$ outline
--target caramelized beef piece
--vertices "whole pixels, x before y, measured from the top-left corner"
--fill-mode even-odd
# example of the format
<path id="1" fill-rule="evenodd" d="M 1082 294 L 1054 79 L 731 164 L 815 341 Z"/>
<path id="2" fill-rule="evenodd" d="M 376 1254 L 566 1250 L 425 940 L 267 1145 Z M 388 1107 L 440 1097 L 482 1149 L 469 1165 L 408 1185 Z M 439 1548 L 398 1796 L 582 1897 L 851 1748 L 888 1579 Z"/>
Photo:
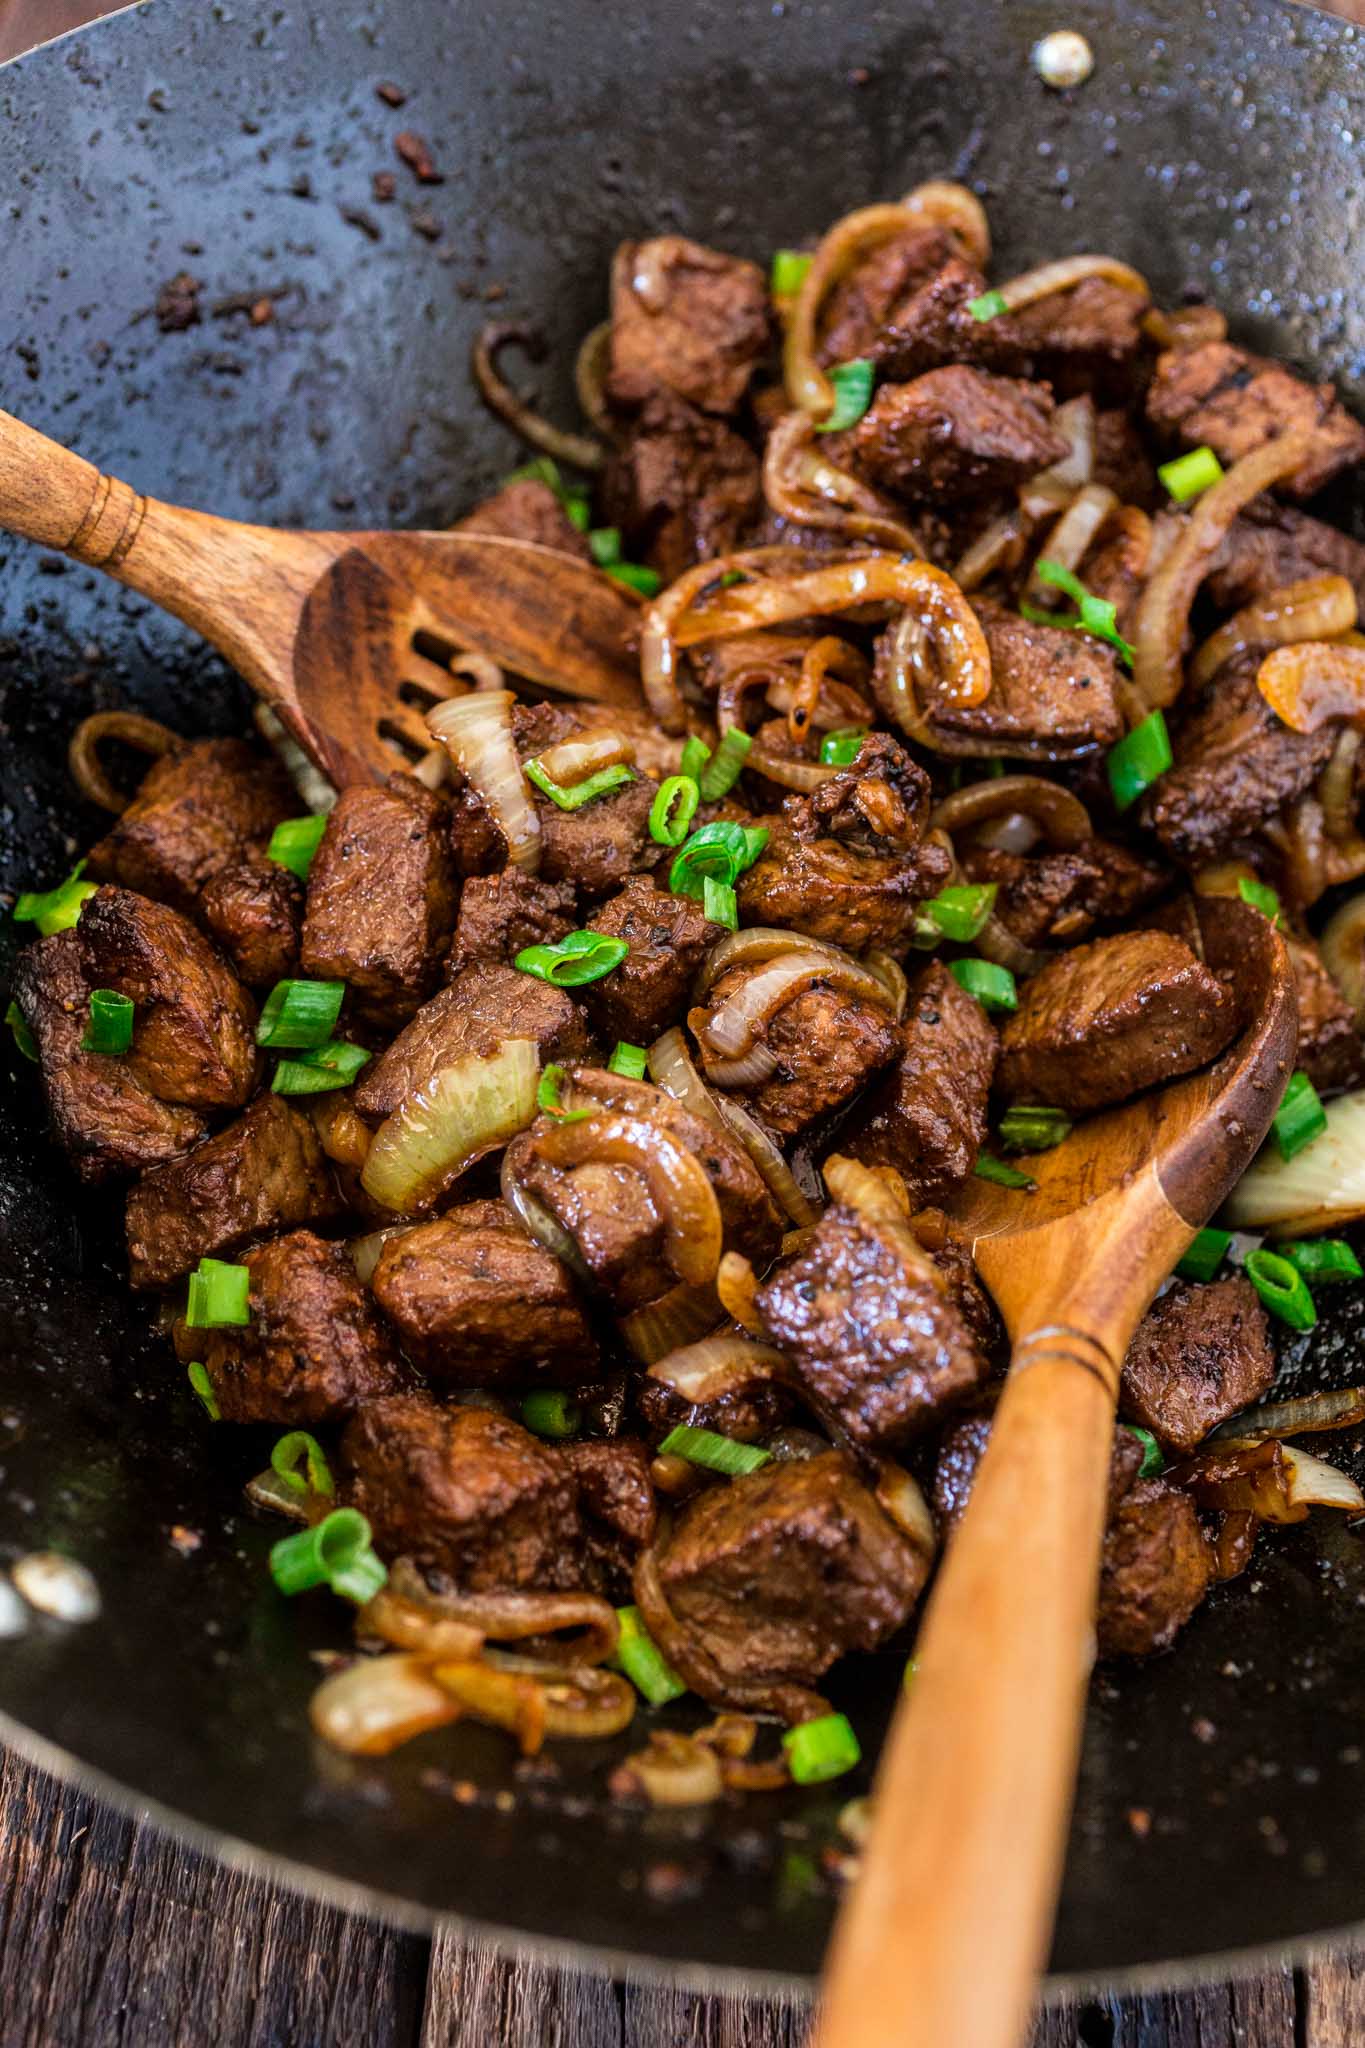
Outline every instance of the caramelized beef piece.
<path id="1" fill-rule="evenodd" d="M 996 755 L 1042 761 L 1071 760 L 1108 748 L 1123 736 L 1124 727 L 1117 700 L 1119 676 L 1114 652 L 1090 634 L 1032 623 L 990 600 L 972 600 L 989 646 L 993 680 L 989 695 L 976 706 L 953 706 L 930 697 L 923 705 L 943 752 L 973 756 Z M 879 666 L 888 659 L 888 635 L 878 645 Z"/>
<path id="2" fill-rule="evenodd" d="M 1033 948 L 1075 942 L 1090 933 L 1096 924 L 1128 919 L 1162 894 L 1171 879 L 1166 869 L 1114 843 L 1097 837 L 1065 850 L 1027 857 L 982 847 L 964 849 L 962 865 L 970 880 L 997 884 L 996 914 L 1020 943 Z"/>
<path id="3" fill-rule="evenodd" d="M 610 1440 L 571 1440 L 558 1447 L 558 1456 L 567 1465 L 578 1490 L 578 1507 L 582 1519 L 584 1577 L 588 1585 L 598 1587 L 617 1604 L 631 1601 L 631 1574 L 636 1556 L 655 1536 L 658 1510 L 649 1474 L 650 1452 L 639 1440 L 617 1438 Z"/>
<path id="4" fill-rule="evenodd" d="M 695 563 L 734 551 L 762 509 L 759 459 L 749 444 L 722 422 L 675 398 L 659 395 L 645 405 L 626 443 L 611 459 L 603 476 L 602 499 L 606 520 L 622 529 L 631 556 L 649 561 L 669 583 Z"/>
<path id="5" fill-rule="evenodd" d="M 818 356 L 826 366 L 872 355 L 897 307 L 933 278 L 953 259 L 956 245 L 952 236 L 940 226 L 914 227 L 869 251 L 831 290 L 825 307 Z"/>
<path id="6" fill-rule="evenodd" d="M 410 777 L 395 775 L 384 786 L 356 785 L 341 791 L 311 866 L 300 956 L 303 973 L 311 978 L 345 981 L 357 1006 L 376 1021 L 406 1020 L 436 985 L 454 922 L 456 895 L 445 802 Z"/>
<path id="7" fill-rule="evenodd" d="M 455 523 L 453 530 L 513 539 L 551 548 L 584 561 L 592 561 L 591 551 L 585 534 L 574 525 L 555 491 L 547 483 L 533 478 L 511 480 Z"/>
<path id="8" fill-rule="evenodd" d="M 986 1134 L 988 1096 L 998 1057 L 998 1037 L 980 1004 L 964 991 L 942 962 L 932 961 L 911 980 L 898 1053 L 892 1070 L 840 1138 L 839 1149 L 868 1164 L 893 1166 L 905 1178 L 914 1207 L 940 1202 L 970 1174 Z"/>
<path id="9" fill-rule="evenodd" d="M 1005 1023 L 997 1084 L 1006 1101 L 1049 1105 L 1077 1113 L 1104 1107 L 1204 1066 L 1225 1048 L 1238 1026 L 1232 997 L 1182 941 L 1162 931 L 1130 931 L 1097 940 L 1062 955 L 1022 985 L 1018 1009 Z"/>
<path id="10" fill-rule="evenodd" d="M 261 756 L 241 739 L 227 738 L 181 743 L 151 767 L 132 802 L 88 856 L 88 873 L 191 912 L 203 885 L 256 842 L 268 838 L 277 823 L 302 811 L 301 802 L 282 766 Z"/>
<path id="11" fill-rule="evenodd" d="M 82 907 L 78 929 L 82 971 L 90 988 L 108 988 L 131 998 L 136 1006 L 132 1051 L 126 1056 L 130 1069 L 159 1099 L 200 1108 L 237 1107 L 251 1098 L 264 1063 L 255 1041 L 256 1008 L 218 951 L 179 912 L 122 888 L 104 885 Z"/>
<path id="12" fill-rule="evenodd" d="M 992 1407 L 963 1416 L 944 1433 L 939 1449 L 931 1498 L 934 1513 L 946 1540 L 957 1530 L 967 1506 L 975 1476 L 988 1441 L 992 1422 Z M 1115 1430 L 1109 1470 L 1108 1507 L 1110 1516 L 1137 1481 L 1145 1450 L 1129 1429 L 1120 1426 Z"/>
<path id="13" fill-rule="evenodd" d="M 1268 1390 L 1276 1371 L 1268 1318 L 1251 1283 L 1239 1274 L 1207 1285 L 1171 1287 L 1149 1310 L 1131 1342 L 1123 1367 L 1120 1403 L 1124 1416 L 1148 1429 L 1175 1452 L 1188 1454 L 1219 1424 L 1260 1398 Z"/>
<path id="14" fill-rule="evenodd" d="M 1326 969 L 1314 940 L 1287 936 L 1286 940 L 1295 974 L 1298 1004 L 1299 1032 L 1296 1066 L 1306 1072 L 1321 1095 L 1336 1093 L 1357 1085 L 1365 1068 L 1365 1045 L 1356 1027 L 1354 1011 Z"/>
<path id="15" fill-rule="evenodd" d="M 509 966 L 518 952 L 534 944 L 554 944 L 575 928 L 575 893 L 571 882 L 546 882 L 510 865 L 497 874 L 470 877 L 462 887 L 454 936 L 447 965 L 447 978 L 451 980 L 473 962 L 492 962 Z"/>
<path id="16" fill-rule="evenodd" d="M 252 990 L 269 991 L 277 981 L 297 974 L 305 887 L 289 869 L 257 853 L 249 853 L 218 871 L 201 892 L 197 914 L 202 924 L 229 959 L 242 982 Z"/>
<path id="17" fill-rule="evenodd" d="M 1264 496 L 1254 501 L 1234 522 L 1205 586 L 1215 606 L 1231 612 L 1292 582 L 1326 573 L 1343 575 L 1353 584 L 1361 609 L 1365 612 L 1365 544 L 1305 513 Z"/>
<path id="18" fill-rule="evenodd" d="M 759 1039 L 777 1062 L 771 1074 L 751 1087 L 748 1099 L 753 1109 L 775 1133 L 788 1138 L 849 1100 L 896 1054 L 900 1036 L 888 1007 L 818 983 L 795 994 L 769 1017 Z M 761 966 L 734 968 L 721 975 L 704 1004 L 689 1013 L 688 1022 L 699 1047 L 704 1077 L 724 1061 L 710 1045 L 704 1031 L 713 1014 L 765 968 Z"/>
<path id="19" fill-rule="evenodd" d="M 1213 1577 L 1213 1554 L 1189 1495 L 1160 1479 L 1137 1481 L 1118 1504 L 1105 1534 L 1096 1625 L 1100 1656 L 1146 1656 L 1169 1646 L 1207 1593 Z"/>
<path id="20" fill-rule="evenodd" d="M 328 1164 L 310 1119 L 281 1096 L 268 1092 L 257 1099 L 243 1116 L 183 1158 L 151 1169 L 129 1193 L 126 1212 L 131 1284 L 135 1287 L 168 1287 L 185 1277 L 203 1255 L 227 1256 L 246 1239 L 334 1217 L 341 1208 Z"/>
<path id="21" fill-rule="evenodd" d="M 512 1037 L 534 1039 L 540 1048 L 542 1063 L 586 1058 L 591 1044 L 582 1014 L 567 993 L 538 978 L 495 963 L 477 962 L 464 970 L 422 1008 L 387 1049 L 362 1074 L 352 1097 L 358 1114 L 375 1125 L 387 1118 L 412 1091 L 427 1085 L 440 1070 L 469 1055 L 489 1056 Z"/>
<path id="22" fill-rule="evenodd" d="M 721 1395 L 717 1400 L 704 1403 L 689 1403 L 675 1389 L 646 1373 L 636 1389 L 635 1408 L 651 1439 L 657 1444 L 679 1423 L 706 1428 L 743 1442 L 761 1442 L 786 1418 L 791 1408 L 791 1398 L 779 1383 L 758 1381 L 750 1388 Z"/>
<path id="23" fill-rule="evenodd" d="M 928 820 L 931 790 L 927 775 L 898 740 L 885 733 L 871 732 L 864 738 L 852 763 L 821 783 L 813 793 L 784 807 L 795 830 L 839 840 L 843 845 L 871 852 L 912 851 L 918 844 Z"/>
<path id="24" fill-rule="evenodd" d="M 923 843 L 910 854 L 867 854 L 810 831 L 805 813 L 797 809 L 806 799 L 788 799 L 782 818 L 763 818 L 771 839 L 758 861 L 738 879 L 737 894 L 741 923 L 782 927 L 836 943 L 855 953 L 872 946 L 901 950 L 915 923 L 916 907 L 949 881 L 951 858 L 935 841 Z"/>
<path id="25" fill-rule="evenodd" d="M 182 1318 L 175 1327 L 175 1345 L 182 1362 L 203 1362 L 223 1421 L 310 1427 L 339 1422 L 363 1404 L 399 1391 L 405 1378 L 393 1341 L 360 1283 L 348 1248 L 300 1229 L 251 1249 L 243 1259 L 250 1273 L 249 1325 L 209 1329 L 191 1328 Z"/>
<path id="26" fill-rule="evenodd" d="M 928 372 L 906 384 L 884 384 L 850 436 L 857 464 L 881 486 L 904 499 L 949 500 L 1008 489 L 1063 457 L 1067 444 L 1052 424 L 1053 400 L 1044 387 L 1001 377 L 960 364 Z"/>
<path id="27" fill-rule="evenodd" d="M 870 356 L 884 378 L 903 382 L 944 364 L 972 363 L 993 371 L 1015 372 L 1027 369 L 1027 359 L 1017 339 L 1015 316 L 1004 314 L 984 323 L 976 320 L 968 309 L 987 288 L 983 274 L 957 255 L 902 292 L 888 310 L 880 332 L 859 352 Z"/>
<path id="28" fill-rule="evenodd" d="M 534 1242 L 502 1202 L 482 1201 L 458 1207 L 436 1221 L 388 1239 L 382 1250 L 371 1281 L 374 1297 L 399 1334 L 404 1350 L 431 1380 L 461 1386 L 581 1385 L 591 1380 L 598 1367 L 598 1349 L 563 1263 Z"/>
<path id="29" fill-rule="evenodd" d="M 1122 503 L 1153 513 L 1168 501 L 1156 475 L 1156 468 L 1131 412 L 1125 406 L 1098 410 L 1095 420 L 1095 443 L 1092 480 L 1112 490 Z M 1096 589 L 1093 580 L 1086 574 L 1087 588 Z"/>
<path id="30" fill-rule="evenodd" d="M 709 413 L 732 414 L 742 402 L 751 374 L 769 347 L 770 323 L 766 279 L 754 263 L 715 251 L 676 234 L 619 246 L 612 266 L 610 359 L 606 392 L 612 404 L 632 411 L 659 394 L 683 400 Z"/>
<path id="31" fill-rule="evenodd" d="M 708 950 L 724 936 L 724 927 L 706 919 L 700 902 L 656 888 L 651 878 L 635 878 L 596 912 L 586 928 L 628 941 L 629 954 L 609 975 L 585 987 L 582 998 L 603 1044 L 623 1040 L 646 1047 L 676 1018 Z"/>
<path id="32" fill-rule="evenodd" d="M 88 1026 L 89 988 L 81 969 L 80 942 L 76 930 L 66 930 L 36 940 L 19 954 L 13 974 L 13 996 L 36 1042 L 52 1131 L 83 1181 L 98 1183 L 179 1157 L 204 1135 L 204 1122 L 192 1109 L 166 1106 L 153 1095 L 126 1059 L 84 1052 L 81 1042 Z"/>
<path id="33" fill-rule="evenodd" d="M 1148 418 L 1158 430 L 1176 437 L 1188 448 L 1208 444 L 1227 466 L 1285 433 L 1306 431 L 1312 436 L 1302 465 L 1276 489 L 1294 498 L 1309 499 L 1342 470 L 1365 458 L 1365 429 L 1344 409 L 1332 384 L 1311 385 L 1283 366 L 1226 342 L 1209 342 L 1196 349 L 1160 355 L 1146 401 Z"/>
<path id="34" fill-rule="evenodd" d="M 757 1292 L 758 1307 L 768 1338 L 788 1356 L 807 1397 L 830 1426 L 861 1449 L 892 1449 L 919 1434 L 975 1392 L 987 1378 L 988 1367 L 940 1274 L 907 1229 L 870 1221 L 840 1204 L 827 1210 L 805 1250 L 781 1264 Z"/>
<path id="35" fill-rule="evenodd" d="M 1099 392 L 1125 397 L 1131 386 L 1142 339 L 1141 324 L 1149 302 L 1139 294 L 1101 277 L 1090 277 L 1065 292 L 1051 293 L 1009 316 L 1009 344 L 1027 357 L 1033 374 L 1048 381 L 1060 398 Z"/>

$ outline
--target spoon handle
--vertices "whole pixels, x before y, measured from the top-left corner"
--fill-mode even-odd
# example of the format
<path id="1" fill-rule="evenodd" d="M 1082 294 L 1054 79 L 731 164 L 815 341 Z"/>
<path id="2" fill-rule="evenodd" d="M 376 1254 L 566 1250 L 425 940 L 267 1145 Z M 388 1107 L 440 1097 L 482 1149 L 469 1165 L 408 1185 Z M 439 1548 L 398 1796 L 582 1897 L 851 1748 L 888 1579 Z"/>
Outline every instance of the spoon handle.
<path id="1" fill-rule="evenodd" d="M 65 552 L 88 565 L 116 570 L 137 536 L 148 502 L 124 483 L 101 473 L 95 466 L 6 413 L 0 412 L 0 526 L 40 545 Z"/>

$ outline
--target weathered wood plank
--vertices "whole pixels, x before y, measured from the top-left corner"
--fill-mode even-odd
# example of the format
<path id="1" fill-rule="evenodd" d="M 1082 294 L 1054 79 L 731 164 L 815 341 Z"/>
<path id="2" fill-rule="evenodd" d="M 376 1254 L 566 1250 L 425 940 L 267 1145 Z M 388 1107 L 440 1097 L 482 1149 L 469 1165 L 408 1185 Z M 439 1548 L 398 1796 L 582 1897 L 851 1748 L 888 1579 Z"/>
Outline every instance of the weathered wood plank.
<path id="1" fill-rule="evenodd" d="M 1245 1981 L 1125 2000 L 1095 1998 L 1044 2016 L 1031 2048 L 1296 2048 L 1296 1997 L 1293 1971 L 1275 1968 Z"/>
<path id="2" fill-rule="evenodd" d="M 1300 1988 L 1301 2020 L 1301 2048 L 1356 2048 L 1365 2037 L 1365 1954 L 1329 1949 L 1309 1963 L 1301 1973 Z"/>
<path id="3" fill-rule="evenodd" d="M 535 2048 L 623 2048 L 624 2038 L 620 1994 L 609 1978 L 508 1955 L 487 1942 L 447 1929 L 437 1931 L 432 1947 L 420 2048 L 494 2048 L 494 2044 L 535 2044 Z"/>

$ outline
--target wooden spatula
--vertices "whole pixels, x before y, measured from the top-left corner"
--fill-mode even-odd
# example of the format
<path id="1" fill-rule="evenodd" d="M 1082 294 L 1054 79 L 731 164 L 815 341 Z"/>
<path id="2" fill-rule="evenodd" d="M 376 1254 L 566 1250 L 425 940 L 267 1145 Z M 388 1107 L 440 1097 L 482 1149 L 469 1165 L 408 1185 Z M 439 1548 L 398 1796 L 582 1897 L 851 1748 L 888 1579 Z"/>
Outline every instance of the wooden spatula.
<path id="1" fill-rule="evenodd" d="M 1204 900 L 1197 913 L 1208 966 L 1231 979 L 1241 1007 L 1241 1034 L 1212 1068 L 1080 1125 L 1060 1148 L 1023 1163 L 1038 1182 L 1032 1194 L 973 1179 L 955 1220 L 1001 1310 L 1013 1343 L 1011 1366 L 964 1519 L 948 1548 L 917 1648 L 917 1669 L 880 1760 L 870 1838 L 831 1949 L 818 2048 L 1012 2048 L 1023 2039 L 1055 1912 L 1093 1647 L 1096 1592 L 1119 1371 L 1131 1335 L 1162 1281 L 1249 1162 L 1267 1130 L 1295 1061 L 1298 1007 L 1284 943 L 1266 918 L 1238 903 Z"/>
<path id="2" fill-rule="evenodd" d="M 629 651 L 640 613 L 600 571 L 551 549 L 478 534 L 284 531 L 244 524 L 147 498 L 0 411 L 0 527 L 105 571 L 194 627 L 219 649 L 336 785 L 379 779 L 405 762 L 395 743 L 419 753 L 431 746 L 421 707 L 458 690 L 443 657 L 472 648 L 546 687 L 611 706 L 640 703 L 638 668 Z"/>

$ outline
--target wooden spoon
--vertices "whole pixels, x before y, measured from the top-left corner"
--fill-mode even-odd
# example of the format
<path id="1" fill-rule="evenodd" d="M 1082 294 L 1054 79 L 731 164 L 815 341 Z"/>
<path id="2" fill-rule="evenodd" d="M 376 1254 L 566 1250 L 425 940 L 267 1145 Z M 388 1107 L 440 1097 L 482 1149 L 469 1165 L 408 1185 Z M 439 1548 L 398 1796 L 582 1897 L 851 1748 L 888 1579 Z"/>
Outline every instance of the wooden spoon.
<path id="1" fill-rule="evenodd" d="M 830 1950 L 818 2048 L 1011 2048 L 1025 2038 L 1060 1881 L 1094 1640 L 1096 1594 L 1119 1371 L 1130 1337 L 1161 1282 L 1246 1167 L 1267 1130 L 1295 1061 L 1298 1005 L 1285 944 L 1266 918 L 1239 903 L 1204 899 L 1190 928 L 1212 970 L 1236 992 L 1242 1030 L 1213 1067 L 1080 1125 L 1061 1147 L 1023 1163 L 1038 1182 L 1032 1194 L 973 1179 L 954 1220 L 1000 1308 L 1014 1345 L 1009 1373 L 963 1521 L 948 1547 L 917 1647 L 917 1669 L 881 1757 L 869 1843 Z"/>
<path id="2" fill-rule="evenodd" d="M 147 498 L 0 411 L 0 526 L 110 574 L 195 628 L 220 650 L 336 785 L 380 779 L 432 745 L 422 710 L 459 689 L 446 663 L 456 650 L 476 649 L 523 676 L 568 694 L 610 705 L 639 704 L 638 668 L 629 651 L 640 613 L 599 570 L 551 549 L 481 534 L 283 531 L 244 524 Z"/>

